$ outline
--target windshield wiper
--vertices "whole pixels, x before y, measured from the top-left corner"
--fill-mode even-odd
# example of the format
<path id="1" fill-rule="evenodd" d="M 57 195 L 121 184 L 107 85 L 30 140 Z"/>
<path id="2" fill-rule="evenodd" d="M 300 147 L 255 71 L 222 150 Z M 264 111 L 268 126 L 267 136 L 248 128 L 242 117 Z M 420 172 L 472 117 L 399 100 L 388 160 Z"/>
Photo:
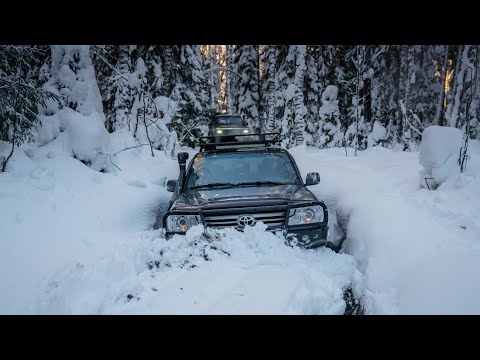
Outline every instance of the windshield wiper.
<path id="1" fill-rule="evenodd" d="M 287 183 L 278 182 L 266 181 L 257 181 L 255 182 L 247 182 L 237 183 L 234 185 L 239 186 L 247 186 L 252 185 L 252 186 L 271 185 L 290 185 Z"/>
<path id="2" fill-rule="evenodd" d="M 194 189 L 205 188 L 224 187 L 232 187 L 237 185 L 239 184 L 229 183 L 213 183 L 209 184 L 201 185 L 191 187 L 189 188 L 190 190 Z"/>

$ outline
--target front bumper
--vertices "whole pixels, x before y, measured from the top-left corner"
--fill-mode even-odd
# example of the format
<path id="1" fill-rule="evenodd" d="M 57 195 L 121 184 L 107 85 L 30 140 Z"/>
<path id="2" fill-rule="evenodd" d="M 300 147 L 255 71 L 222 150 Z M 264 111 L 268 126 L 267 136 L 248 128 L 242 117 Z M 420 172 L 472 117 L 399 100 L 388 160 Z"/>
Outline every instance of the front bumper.
<path id="1" fill-rule="evenodd" d="M 286 211 L 285 225 L 277 227 L 267 228 L 267 231 L 283 235 L 286 239 L 286 243 L 290 245 L 297 245 L 306 248 L 315 248 L 321 246 L 328 246 L 328 212 L 326 206 L 321 202 L 311 202 L 310 205 L 321 205 L 324 209 L 324 218 L 323 222 L 313 224 L 293 225 L 288 226 L 288 215 L 291 208 L 305 207 L 309 203 L 293 204 L 287 206 Z M 192 214 L 200 215 L 201 221 L 206 229 L 209 228 L 206 224 L 202 211 L 189 213 L 172 211 L 166 213 L 163 220 L 165 230 L 166 228 L 166 220 L 169 215 L 179 213 L 186 214 Z M 167 239 L 171 238 L 174 234 L 184 235 L 187 233 L 183 232 L 170 232 L 166 231 L 165 235 Z M 235 227 L 236 230 L 243 231 L 243 227 Z"/>
<path id="2" fill-rule="evenodd" d="M 320 226 L 304 228 L 291 229 L 281 228 L 277 228 L 267 229 L 267 231 L 278 234 L 279 233 L 285 237 L 287 244 L 292 245 L 297 245 L 304 248 L 314 248 L 327 245 L 328 229 L 328 225 L 323 225 L 325 226 Z M 175 235 L 185 235 L 185 232 L 166 232 L 164 236 L 168 239 Z M 234 228 L 239 231 L 243 231 L 245 229 L 238 227 Z"/>

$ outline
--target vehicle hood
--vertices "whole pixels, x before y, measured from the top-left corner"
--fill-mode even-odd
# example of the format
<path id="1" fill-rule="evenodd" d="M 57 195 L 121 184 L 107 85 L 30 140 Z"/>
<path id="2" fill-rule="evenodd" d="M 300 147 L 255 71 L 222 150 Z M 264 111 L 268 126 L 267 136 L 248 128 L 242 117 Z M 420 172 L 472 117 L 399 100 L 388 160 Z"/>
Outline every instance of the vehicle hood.
<path id="1" fill-rule="evenodd" d="M 176 202 L 176 207 L 181 206 L 194 206 L 253 200 L 262 201 L 267 201 L 282 200 L 286 202 L 307 201 L 317 201 L 316 197 L 302 185 L 278 185 L 276 186 L 250 186 L 230 188 L 208 189 L 191 190 L 181 195 Z"/>

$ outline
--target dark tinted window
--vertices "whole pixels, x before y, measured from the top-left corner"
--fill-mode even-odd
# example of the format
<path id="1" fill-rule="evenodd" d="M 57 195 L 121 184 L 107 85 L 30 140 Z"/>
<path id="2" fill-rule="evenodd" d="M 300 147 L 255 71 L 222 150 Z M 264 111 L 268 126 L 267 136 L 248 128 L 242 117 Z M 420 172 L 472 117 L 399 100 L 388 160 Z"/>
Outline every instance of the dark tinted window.
<path id="1" fill-rule="evenodd" d="M 240 116 L 217 116 L 215 119 L 215 123 L 219 125 L 246 125 L 246 124 L 242 119 Z"/>
<path id="2" fill-rule="evenodd" d="M 235 153 L 213 154 L 205 156 L 199 155 L 194 158 L 187 182 L 188 188 L 216 183 L 237 183 L 246 182 L 269 181 L 288 184 L 302 184 L 289 157 L 286 153 Z"/>

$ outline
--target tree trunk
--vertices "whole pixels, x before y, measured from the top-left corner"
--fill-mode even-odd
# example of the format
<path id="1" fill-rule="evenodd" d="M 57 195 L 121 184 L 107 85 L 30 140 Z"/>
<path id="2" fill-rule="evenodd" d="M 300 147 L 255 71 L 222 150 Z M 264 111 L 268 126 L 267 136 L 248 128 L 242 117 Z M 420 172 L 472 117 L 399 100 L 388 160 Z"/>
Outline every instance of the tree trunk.
<path id="1" fill-rule="evenodd" d="M 440 83 L 441 85 L 441 90 L 438 99 L 435 116 L 433 124 L 443 126 L 444 124 L 444 118 L 445 90 L 447 78 L 446 76 L 448 71 L 449 45 L 445 45 L 445 55 L 443 65 L 443 69 Z"/>
<path id="2" fill-rule="evenodd" d="M 464 85 L 465 78 L 466 66 L 464 59 L 468 58 L 468 53 L 471 45 L 466 45 L 461 47 L 463 51 L 459 51 L 458 58 L 457 69 L 459 69 L 458 73 L 456 74 L 455 89 L 452 109 L 450 115 L 449 122 L 449 126 L 454 127 L 458 126 L 459 119 L 459 115 L 462 98 L 462 94 Z"/>
<path id="3" fill-rule="evenodd" d="M 363 100 L 363 111 L 364 119 L 367 123 L 371 123 L 372 115 L 372 80 L 370 75 L 368 72 L 370 71 L 372 58 L 372 46 L 365 46 L 364 59 L 364 65 L 362 71 L 364 77 L 367 72 L 367 76 L 363 79 L 363 86 L 360 93 L 360 96 Z"/>

